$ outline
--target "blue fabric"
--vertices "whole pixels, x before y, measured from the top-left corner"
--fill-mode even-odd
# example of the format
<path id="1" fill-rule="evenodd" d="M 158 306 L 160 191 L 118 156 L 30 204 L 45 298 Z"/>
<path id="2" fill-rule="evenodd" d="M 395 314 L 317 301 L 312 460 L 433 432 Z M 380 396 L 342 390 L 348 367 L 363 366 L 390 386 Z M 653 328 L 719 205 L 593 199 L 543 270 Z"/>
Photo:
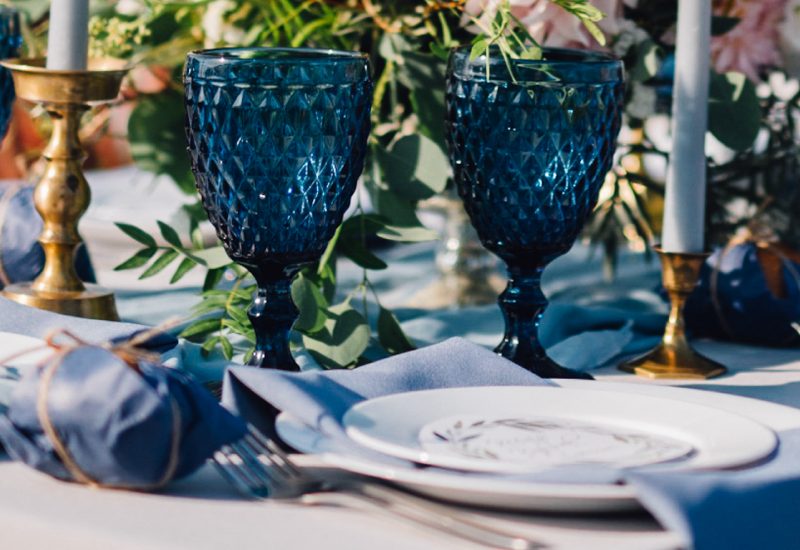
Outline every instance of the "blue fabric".
<path id="1" fill-rule="evenodd" d="M 685 315 L 686 324 L 693 336 L 725 339 L 762 345 L 789 346 L 800 344 L 800 333 L 791 325 L 800 321 L 800 288 L 797 280 L 785 266 L 782 272 L 788 296 L 778 299 L 769 289 L 761 266 L 758 260 L 756 244 L 748 243 L 734 247 L 723 255 L 721 250 L 717 250 L 703 266 L 699 285 L 686 304 Z M 717 299 L 721 312 L 716 311 L 711 291 L 711 279 L 714 267 L 718 265 Z M 726 321 L 724 326 L 720 320 L 720 312 Z M 800 264 L 794 264 L 794 269 L 800 272 Z"/>
<path id="2" fill-rule="evenodd" d="M 193 473 L 217 448 L 245 436 L 245 424 L 220 406 L 207 390 L 179 371 L 146 363 L 139 363 L 140 374 L 107 349 L 84 345 L 69 351 L 62 357 L 55 358 L 60 364 L 50 384 L 46 399 L 50 421 L 69 454 L 83 473 L 99 484 L 121 488 L 150 489 L 170 480 Z M 0 440 L 13 458 L 60 479 L 75 480 L 54 450 L 53 443 L 45 434 L 37 408 L 37 402 L 43 389 L 41 376 L 48 369 L 36 369 L 27 373 L 16 387 L 6 415 L 0 416 Z M 173 469 L 173 447 L 176 443 L 175 461 Z"/>
<path id="3" fill-rule="evenodd" d="M 38 239 L 43 227 L 42 219 L 36 211 L 33 201 L 33 187 L 0 189 L 0 197 L 5 193 L 12 193 L 0 224 L 0 261 L 9 283 L 32 281 L 42 270 L 44 265 L 44 254 Z M 84 281 L 92 283 L 96 282 L 95 274 L 85 246 L 80 245 L 76 253 L 76 270 L 79 277 Z"/>
<path id="4" fill-rule="evenodd" d="M 55 329 L 68 329 L 91 343 L 102 343 L 113 340 L 126 339 L 136 333 L 149 328 L 145 326 L 132 323 L 125 323 L 81 318 L 62 315 L 18 304 L 0 296 L 0 331 L 42 338 Z M 157 351 L 165 351 L 177 345 L 177 339 L 169 334 L 160 334 L 150 339 L 143 347 Z"/>
<path id="5" fill-rule="evenodd" d="M 276 411 L 287 411 L 318 432 L 330 450 L 403 466 L 401 461 L 372 452 L 352 442 L 344 432 L 340 421 L 347 409 L 361 400 L 400 392 L 451 387 L 503 385 L 538 385 L 547 382 L 481 347 L 459 338 L 453 338 L 442 343 L 373 363 L 352 371 L 318 371 L 291 373 L 240 368 L 230 368 L 225 379 L 223 403 L 263 430 L 270 432 Z M 782 435 L 778 455 L 763 466 L 737 472 L 671 473 L 641 470 L 620 472 L 601 468 L 571 467 L 526 477 L 541 482 L 614 483 L 622 480 L 633 485 L 643 504 L 664 526 L 680 534 L 698 550 L 726 550 L 734 548 L 797 549 L 800 545 L 800 430 Z"/>

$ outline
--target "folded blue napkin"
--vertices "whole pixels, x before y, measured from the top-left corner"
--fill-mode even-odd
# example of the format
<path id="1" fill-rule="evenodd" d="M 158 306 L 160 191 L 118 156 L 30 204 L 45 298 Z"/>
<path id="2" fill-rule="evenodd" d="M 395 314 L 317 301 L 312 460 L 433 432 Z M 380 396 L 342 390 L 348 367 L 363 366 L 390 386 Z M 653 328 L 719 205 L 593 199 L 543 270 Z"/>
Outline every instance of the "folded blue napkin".
<path id="1" fill-rule="evenodd" d="M 87 341 L 96 344 L 119 339 L 128 339 L 131 335 L 150 328 L 139 324 L 86 319 L 58 314 L 22 305 L 4 298 L 0 297 L 0 331 L 39 338 L 43 338 L 53 330 L 66 328 Z M 163 352 L 177 345 L 177 340 L 174 336 L 166 333 L 154 336 L 144 346 L 151 350 Z M 3 356 L 3 351 L 0 345 L 0 360 Z"/>
<path id="2" fill-rule="evenodd" d="M 210 392 L 179 371 L 150 363 L 130 348 L 109 349 L 75 344 L 57 353 L 41 368 L 26 372 L 16 387 L 6 413 L 0 416 L 0 441 L 12 458 L 59 479 L 110 487 L 143 490 L 158 489 L 170 481 L 190 474 L 198 468 L 220 447 L 244 437 L 246 430 L 245 424 L 218 404 Z"/>
<path id="3" fill-rule="evenodd" d="M 588 371 L 605 365 L 622 357 L 639 354 L 655 346 L 662 336 L 666 315 L 641 305 L 636 310 L 632 307 L 586 306 L 569 303 L 552 302 L 546 311 L 540 327 L 540 338 L 550 357 L 560 364 L 579 371 Z M 424 316 L 409 318 L 402 323 L 403 329 L 419 345 L 429 345 L 447 338 L 460 336 L 489 347 L 494 347 L 501 340 L 503 323 L 499 308 L 495 305 L 431 312 L 425 312 Z"/>
<path id="4" fill-rule="evenodd" d="M 696 337 L 705 337 L 774 346 L 797 346 L 800 342 L 800 334 L 796 327 L 800 320 L 800 265 L 788 259 L 783 260 L 782 274 L 787 295 L 782 298 L 776 297 L 769 288 L 765 274 L 758 258 L 759 247 L 753 243 L 744 243 L 725 251 L 719 249 L 704 263 L 697 288 L 686 303 L 685 316 L 687 328 Z M 717 273 L 716 290 L 712 293 L 712 279 L 715 269 Z"/>
<path id="5" fill-rule="evenodd" d="M 396 463 L 395 459 L 374 453 L 354 443 L 347 437 L 341 424 L 342 417 L 349 408 L 362 400 L 401 392 L 450 387 L 551 384 L 487 350 L 460 338 L 453 338 L 442 343 L 387 359 L 350 371 L 315 371 L 295 373 L 238 368 L 229 368 L 224 382 L 223 403 L 265 432 L 272 433 L 276 412 L 286 411 L 317 431 L 332 451 Z M 570 479 L 580 483 L 624 481 L 634 486 L 644 506 L 666 527 L 679 533 L 697 549 L 763 548 L 778 549 L 800 548 L 800 432 L 782 434 L 779 454 L 764 466 L 739 472 L 669 473 L 643 470 L 619 472 L 600 468 L 570 468 Z M 564 481 L 562 470 L 536 476 L 536 481 Z"/>
<path id="6" fill-rule="evenodd" d="M 0 287 L 13 283 L 31 281 L 42 271 L 44 264 L 44 253 L 38 241 L 43 225 L 40 215 L 36 212 L 33 200 L 33 186 L 0 188 Z M 79 277 L 86 282 L 96 282 L 94 271 L 85 246 L 81 245 L 76 252 L 76 270 Z"/>

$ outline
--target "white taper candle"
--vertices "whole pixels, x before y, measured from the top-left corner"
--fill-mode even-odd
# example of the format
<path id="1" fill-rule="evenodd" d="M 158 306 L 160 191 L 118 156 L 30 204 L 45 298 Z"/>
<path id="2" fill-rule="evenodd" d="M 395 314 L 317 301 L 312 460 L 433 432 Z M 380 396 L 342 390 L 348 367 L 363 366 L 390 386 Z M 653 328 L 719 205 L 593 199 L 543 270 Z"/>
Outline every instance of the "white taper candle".
<path id="1" fill-rule="evenodd" d="M 704 238 L 706 182 L 705 135 L 707 127 L 710 59 L 711 15 L 711 0 L 679 0 L 676 45 L 676 55 L 672 113 L 672 150 L 667 177 L 662 239 L 662 249 L 668 252 L 704 252 Z"/>
<path id="2" fill-rule="evenodd" d="M 50 12 L 48 43 L 48 53 L 46 67 L 52 70 L 83 70 L 87 69 L 88 43 L 89 0 L 52 0 Z"/>

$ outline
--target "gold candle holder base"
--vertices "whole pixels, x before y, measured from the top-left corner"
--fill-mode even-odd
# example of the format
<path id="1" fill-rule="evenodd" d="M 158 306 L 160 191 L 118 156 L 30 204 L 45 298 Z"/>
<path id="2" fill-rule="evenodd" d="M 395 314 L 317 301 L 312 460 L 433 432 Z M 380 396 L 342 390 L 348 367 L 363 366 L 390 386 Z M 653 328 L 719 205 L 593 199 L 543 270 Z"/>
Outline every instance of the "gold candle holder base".
<path id="1" fill-rule="evenodd" d="M 20 98 L 43 105 L 54 123 L 51 138 L 43 153 L 46 164 L 43 175 L 35 187 L 34 203 L 45 224 L 39 240 L 45 255 L 45 265 L 41 274 L 33 282 L 8 286 L 2 293 L 6 298 L 30 306 L 68 315 L 110 320 L 119 320 L 113 294 L 95 285 L 86 285 L 79 278 L 75 269 L 75 250 L 82 241 L 78 231 L 78 222 L 90 204 L 90 190 L 82 171 L 82 164 L 87 156 L 78 138 L 82 115 L 94 104 L 113 101 L 119 93 L 122 80 L 128 70 L 123 61 L 110 59 L 91 60 L 87 71 L 55 71 L 45 69 L 45 59 L 19 59 L 2 62 L 2 66 L 10 70 L 14 80 L 16 95 Z"/>
<path id="2" fill-rule="evenodd" d="M 683 311 L 687 299 L 696 286 L 702 265 L 707 258 L 708 254 L 674 253 L 666 252 L 656 248 L 662 262 L 662 270 L 663 284 L 669 295 L 671 303 L 671 310 L 662 341 L 656 348 L 642 356 L 619 366 L 620 370 L 653 379 L 708 379 L 727 373 L 726 367 L 700 354 L 693 349 L 686 338 Z"/>

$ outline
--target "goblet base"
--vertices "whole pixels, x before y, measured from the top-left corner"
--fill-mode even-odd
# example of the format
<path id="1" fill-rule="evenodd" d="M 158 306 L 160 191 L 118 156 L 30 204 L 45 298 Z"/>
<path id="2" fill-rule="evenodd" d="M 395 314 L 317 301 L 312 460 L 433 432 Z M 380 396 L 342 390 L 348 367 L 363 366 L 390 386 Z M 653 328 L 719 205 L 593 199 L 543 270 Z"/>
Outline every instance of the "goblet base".
<path id="1" fill-rule="evenodd" d="M 525 369 L 543 378 L 577 379 L 592 380 L 595 378 L 587 373 L 567 368 L 560 365 L 545 355 L 539 356 L 533 356 L 528 354 L 516 353 L 517 350 L 509 350 L 502 344 L 493 351 L 498 354 L 515 363 Z"/>
<path id="2" fill-rule="evenodd" d="M 112 321 L 119 321 L 119 317 L 116 309 L 114 297 L 112 292 L 96 285 L 85 284 L 85 290 L 77 291 L 39 291 L 32 288 L 32 283 L 21 283 L 8 286 L 2 292 L 3 297 L 24 305 L 71 316 Z"/>

